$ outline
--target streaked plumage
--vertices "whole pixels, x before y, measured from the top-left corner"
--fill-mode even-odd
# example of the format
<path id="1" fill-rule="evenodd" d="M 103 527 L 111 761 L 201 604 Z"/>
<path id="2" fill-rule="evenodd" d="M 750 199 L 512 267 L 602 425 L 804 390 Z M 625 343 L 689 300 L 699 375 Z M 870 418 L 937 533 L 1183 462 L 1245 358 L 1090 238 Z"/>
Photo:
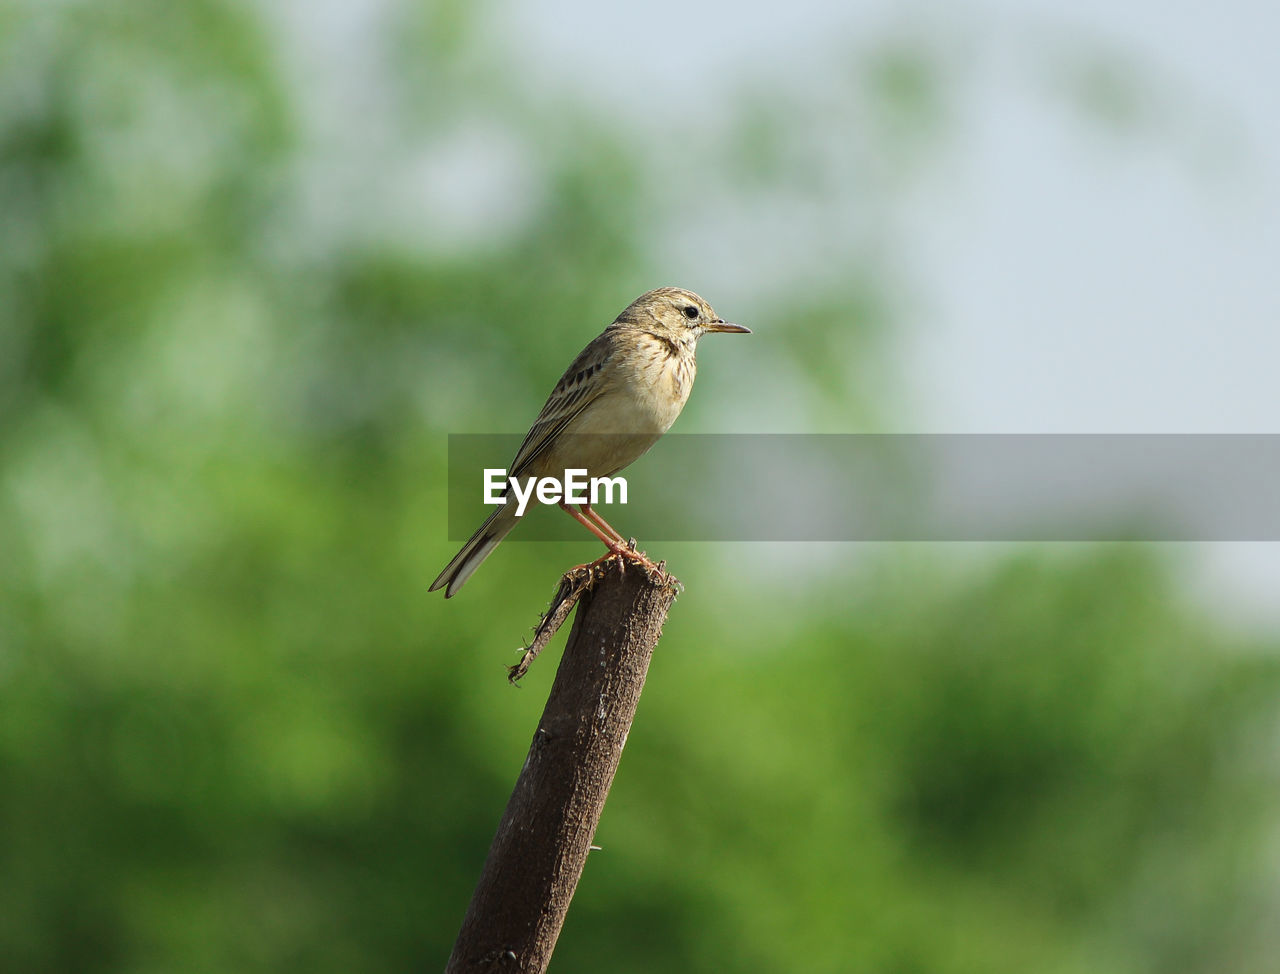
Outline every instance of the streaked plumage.
<path id="1" fill-rule="evenodd" d="M 685 405 L 696 376 L 696 345 L 705 332 L 748 332 L 747 328 L 724 322 L 698 294 L 679 288 L 663 287 L 640 296 L 573 360 L 554 388 L 508 468 L 510 477 L 562 477 L 566 468 L 585 468 L 591 477 L 612 476 L 646 452 L 671 427 Z M 446 597 L 451 597 L 517 523 L 514 498 L 495 510 L 432 584 L 431 591 L 447 586 Z M 611 540 L 566 506 L 566 510 L 621 555 L 620 536 L 587 506 L 583 512 L 608 529 Z"/>

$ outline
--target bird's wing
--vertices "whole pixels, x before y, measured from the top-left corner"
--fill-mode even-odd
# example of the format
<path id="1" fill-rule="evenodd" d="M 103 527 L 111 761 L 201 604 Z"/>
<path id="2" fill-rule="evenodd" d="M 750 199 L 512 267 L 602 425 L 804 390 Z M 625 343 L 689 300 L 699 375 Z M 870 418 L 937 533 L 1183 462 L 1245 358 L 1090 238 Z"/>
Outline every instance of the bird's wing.
<path id="1" fill-rule="evenodd" d="M 528 464 L 538 457 L 589 405 L 607 391 L 611 384 L 609 366 L 613 344 L 607 332 L 594 340 L 575 358 L 556 385 L 518 450 L 510 466 L 510 476 L 518 476 Z"/>

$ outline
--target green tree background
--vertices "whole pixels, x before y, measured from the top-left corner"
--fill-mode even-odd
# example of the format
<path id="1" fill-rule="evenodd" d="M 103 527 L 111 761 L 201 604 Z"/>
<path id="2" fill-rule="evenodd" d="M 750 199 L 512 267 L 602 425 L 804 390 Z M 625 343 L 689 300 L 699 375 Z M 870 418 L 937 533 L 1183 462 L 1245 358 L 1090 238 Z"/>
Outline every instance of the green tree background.
<path id="1" fill-rule="evenodd" d="M 956 126 L 946 54 L 901 36 L 866 48 L 824 106 L 744 88 L 735 116 L 638 154 L 627 125 L 505 74 L 469 6 L 444 2 L 397 7 L 384 38 L 392 144 L 374 146 L 343 182 L 322 179 L 331 158 L 290 65 L 297 45 L 259 7 L 223 0 L 30 3 L 0 6 L 0 954 L 11 971 L 386 971 L 442 967 L 555 668 L 551 654 L 513 691 L 502 672 L 563 568 L 590 553 L 589 543 L 509 545 L 448 605 L 424 590 L 456 546 L 444 539 L 445 433 L 523 429 L 566 359 L 631 297 L 657 283 L 696 283 L 665 262 L 660 244 L 698 187 L 666 180 L 680 151 L 716 162 L 718 192 L 736 208 L 854 193 L 871 215 Z M 555 959 L 557 971 L 1221 972 L 1265 970 L 1274 954 L 1274 746 L 1280 687 L 1274 644 L 1230 632 L 1186 603 L 1175 564 L 1145 546 L 1014 549 L 955 572 L 928 547 L 867 546 L 806 573 L 795 552 L 780 552 L 776 577 L 741 579 L 723 549 L 677 544 L 663 551 L 689 588 L 672 613 L 609 805 Z M 893 252 L 833 223 L 816 245 L 838 255 L 831 268 L 784 260 L 750 309 L 717 305 L 757 330 L 750 342 L 715 347 L 681 429 L 733 431 L 733 407 L 784 396 L 805 430 L 878 429 L 891 409 L 888 333 L 905 301 Z M 483 236 L 452 244 L 447 226 L 419 242 L 380 223 L 378 188 L 409 152 L 472 126 L 498 139 L 535 175 Z M 858 144 L 825 151 L 815 133 L 831 119 L 858 117 Z M 1099 110 L 1120 126 L 1124 100 L 1110 87 Z M 330 107 L 339 124 L 358 124 L 358 106 Z"/>

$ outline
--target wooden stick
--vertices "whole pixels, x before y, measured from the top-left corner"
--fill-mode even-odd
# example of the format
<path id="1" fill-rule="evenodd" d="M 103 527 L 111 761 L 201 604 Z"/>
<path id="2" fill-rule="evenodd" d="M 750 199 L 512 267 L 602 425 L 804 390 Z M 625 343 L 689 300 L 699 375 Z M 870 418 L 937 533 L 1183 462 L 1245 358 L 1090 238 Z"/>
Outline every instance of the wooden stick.
<path id="1" fill-rule="evenodd" d="M 587 586 L 563 580 L 549 616 L 556 614 L 570 595 L 577 595 L 577 613 L 550 695 L 485 863 L 445 974 L 484 972 L 545 972 L 584 864 L 635 713 L 652 654 L 680 584 L 664 572 L 650 572 L 631 562 L 623 572 L 618 559 L 609 559 Z"/>

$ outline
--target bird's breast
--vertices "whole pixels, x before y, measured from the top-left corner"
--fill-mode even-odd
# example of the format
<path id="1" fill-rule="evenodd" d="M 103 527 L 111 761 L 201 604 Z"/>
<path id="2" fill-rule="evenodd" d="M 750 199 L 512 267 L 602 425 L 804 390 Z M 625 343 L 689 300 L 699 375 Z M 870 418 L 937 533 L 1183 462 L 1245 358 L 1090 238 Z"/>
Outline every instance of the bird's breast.
<path id="1" fill-rule="evenodd" d="M 636 423 L 660 435 L 668 430 L 678 417 L 688 399 L 696 374 L 696 363 L 692 350 L 674 341 L 643 333 L 638 338 L 632 354 L 625 356 L 619 365 L 619 379 L 635 405 Z"/>
<path id="2" fill-rule="evenodd" d="M 618 365 L 610 378 L 608 390 L 593 401 L 565 431 L 564 450 L 551 450 L 544 460 L 548 466 L 558 468 L 568 454 L 581 455 L 582 463 L 570 464 L 588 467 L 593 475 L 609 475 L 624 467 L 648 450 L 675 422 L 687 401 L 696 373 L 693 355 L 684 347 L 642 334 L 631 347 L 616 351 Z"/>

